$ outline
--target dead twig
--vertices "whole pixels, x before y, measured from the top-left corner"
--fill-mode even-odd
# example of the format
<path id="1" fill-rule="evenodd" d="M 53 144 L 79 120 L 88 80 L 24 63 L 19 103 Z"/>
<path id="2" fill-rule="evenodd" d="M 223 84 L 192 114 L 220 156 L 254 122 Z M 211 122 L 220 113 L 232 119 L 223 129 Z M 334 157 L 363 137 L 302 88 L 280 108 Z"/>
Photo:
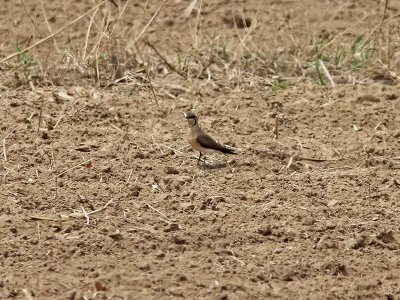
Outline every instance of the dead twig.
<path id="1" fill-rule="evenodd" d="M 384 22 L 386 18 L 386 14 L 389 1 L 390 0 L 386 0 L 385 3 L 384 11 L 382 17 L 381 22 L 379 27 L 381 28 L 383 24 L 383 22 Z"/>
<path id="2" fill-rule="evenodd" d="M 22 53 L 20 52 L 25 53 L 43 43 L 52 38 L 56 36 L 75 23 L 79 21 L 88 15 L 93 11 L 97 9 L 108 1 L 109 0 L 104 0 L 89 10 L 88 11 L 62 27 L 53 33 L 46 37 L 27 47 L 21 51 L 18 51 L 0 60 L 0 64 L 5 62 L 21 54 Z"/>
<path id="3" fill-rule="evenodd" d="M 171 219 L 170 219 L 164 214 L 152 206 L 150 204 L 146 203 L 147 206 L 162 216 L 162 218 L 161 219 L 166 222 L 170 224 L 173 223 Z"/>
<path id="4" fill-rule="evenodd" d="M 65 221 L 69 219 L 70 218 L 78 218 L 85 217 L 87 221 L 88 222 L 91 215 L 98 213 L 104 210 L 111 204 L 113 200 L 109 200 L 104 206 L 100 208 L 90 212 L 88 212 L 84 209 L 82 205 L 81 206 L 81 212 L 74 212 L 66 215 L 62 214 L 60 214 L 60 218 L 56 218 L 43 216 L 32 215 L 28 217 L 32 220 L 43 221 Z"/>
<path id="5" fill-rule="evenodd" d="M 43 35 L 41 31 L 40 31 L 37 25 L 35 20 L 33 19 L 31 14 L 29 13 L 28 8 L 27 8 L 24 0 L 21 0 L 21 3 L 26 14 L 29 18 L 32 24 L 35 28 L 38 33 L 39 33 L 42 38 Z"/>
<path id="6" fill-rule="evenodd" d="M 345 160 L 341 158 L 339 159 L 323 159 L 307 157 L 296 157 L 297 160 L 302 160 L 318 162 L 333 161 L 338 161 Z"/>
<path id="7" fill-rule="evenodd" d="M 323 71 L 324 71 L 325 75 L 328 79 L 329 80 L 332 87 L 335 87 L 336 86 L 334 81 L 328 69 L 323 61 L 323 60 L 320 59 L 319 61 L 320 65 L 321 66 Z"/>
<path id="8" fill-rule="evenodd" d="M 84 216 L 85 216 L 86 220 L 86 224 L 89 225 L 90 221 L 89 215 L 88 214 L 82 205 L 81 204 L 81 208 Z"/>
<path id="9" fill-rule="evenodd" d="M 6 148 L 6 138 L 4 138 L 3 141 L 3 153 L 4 161 L 7 161 Z"/>
<path id="10" fill-rule="evenodd" d="M 291 156 L 288 163 L 286 167 L 288 170 L 290 168 L 293 162 L 293 156 Z"/>
<path id="11" fill-rule="evenodd" d="M 126 183 L 129 183 L 130 180 L 133 172 L 133 169 L 130 169 L 130 171 L 128 177 L 126 181 Z"/>
<path id="12" fill-rule="evenodd" d="M 81 205 L 81 208 L 82 212 L 74 212 L 67 215 L 61 214 L 63 215 L 59 215 L 64 219 L 73 218 L 78 218 L 85 217 L 88 223 L 88 221 L 90 216 L 94 214 L 102 211 L 106 209 L 112 201 L 113 200 L 109 200 L 104 206 L 100 208 L 90 212 L 85 211 Z"/>
<path id="13" fill-rule="evenodd" d="M 68 172 L 81 166 L 88 163 L 89 162 L 93 160 L 91 159 L 89 159 L 85 161 L 70 168 L 56 175 L 47 181 L 46 182 L 46 183 L 49 182 L 54 179 L 61 176 L 62 175 L 63 175 Z"/>
<path id="14" fill-rule="evenodd" d="M 4 161 L 7 161 L 6 146 L 6 139 L 10 134 L 14 132 L 15 128 L 14 128 L 11 130 L 5 135 L 2 141 L 3 147 L 3 155 Z"/>
<path id="15" fill-rule="evenodd" d="M 91 29 L 92 25 L 94 21 L 95 16 L 96 16 L 98 8 L 93 13 L 90 19 L 88 27 L 85 38 L 84 47 L 82 53 L 82 60 L 84 63 L 86 59 L 86 55 L 88 43 Z"/>
<path id="16" fill-rule="evenodd" d="M 38 134 L 40 130 L 40 126 L 42 121 L 42 117 L 44 102 L 44 97 L 42 96 L 41 106 L 40 109 L 38 121 L 38 127 L 37 132 Z"/>
<path id="17" fill-rule="evenodd" d="M 22 291 L 25 296 L 27 300 L 33 300 L 33 298 L 29 291 L 26 289 L 22 289 Z"/>
<path id="18" fill-rule="evenodd" d="M 111 31 L 109 35 L 107 40 L 106 41 L 100 49 L 100 52 L 103 52 L 105 48 L 108 44 L 110 40 L 111 40 L 118 25 L 120 20 L 125 12 L 126 8 L 128 7 L 129 1 L 126 1 L 126 2 L 121 11 L 120 14 L 119 14 L 114 26 Z M 115 4 L 114 1 L 113 3 Z"/>
<path id="19" fill-rule="evenodd" d="M 56 128 L 63 117 L 63 115 L 61 115 L 59 119 L 57 121 L 53 128 L 53 130 Z"/>
<path id="20" fill-rule="evenodd" d="M 52 34 L 52 29 L 48 20 L 45 8 L 44 7 L 43 0 L 41 0 L 41 7 L 42 11 L 47 27 L 50 34 Z M 52 41 L 54 41 L 54 45 L 57 50 L 60 53 L 61 52 L 55 39 Z"/>
<path id="21" fill-rule="evenodd" d="M 88 213 L 89 216 L 96 213 L 100 212 L 106 209 L 109 204 L 112 203 L 112 200 L 109 200 L 104 206 L 98 209 Z"/>
<path id="22" fill-rule="evenodd" d="M 136 49 L 140 57 L 143 62 L 143 63 L 145 70 L 146 76 L 149 82 L 150 87 L 155 101 L 157 108 L 160 109 L 158 101 L 154 88 L 152 81 L 150 77 L 150 75 L 147 64 L 145 61 L 141 51 L 137 44 L 135 44 Z"/>
<path id="23" fill-rule="evenodd" d="M 56 218 L 41 216 L 32 215 L 28 217 L 32 220 L 41 221 L 64 221 L 65 219 L 60 218 Z"/>
<path id="24" fill-rule="evenodd" d="M 178 70 L 172 65 L 168 62 L 166 58 L 164 58 L 154 46 L 147 40 L 145 42 L 149 47 L 153 49 L 157 56 L 173 71 L 187 80 L 188 79 L 186 74 Z"/>
<path id="25" fill-rule="evenodd" d="M 151 136 L 153 141 L 153 142 L 162 154 L 165 154 L 165 152 L 164 152 L 156 141 L 153 135 Z"/>
<path id="26" fill-rule="evenodd" d="M 164 0 L 156 11 L 152 17 L 142 30 L 134 40 L 130 46 L 136 44 L 142 37 L 147 30 L 148 28 L 152 23 L 155 19 L 162 8 L 165 4 L 166 4 L 167 0 Z"/>

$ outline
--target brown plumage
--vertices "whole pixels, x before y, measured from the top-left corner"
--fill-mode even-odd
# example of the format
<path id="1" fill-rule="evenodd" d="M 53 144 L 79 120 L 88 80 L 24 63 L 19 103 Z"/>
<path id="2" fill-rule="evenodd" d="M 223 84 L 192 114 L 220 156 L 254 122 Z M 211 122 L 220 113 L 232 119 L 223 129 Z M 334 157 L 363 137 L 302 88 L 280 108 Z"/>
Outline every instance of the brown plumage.
<path id="1" fill-rule="evenodd" d="M 235 150 L 227 147 L 225 145 L 221 144 L 216 141 L 202 130 L 198 123 L 198 117 L 192 112 L 184 114 L 187 120 L 189 125 L 188 132 L 188 141 L 192 148 L 200 152 L 200 154 L 198 162 L 199 162 L 203 154 L 218 153 L 232 154 L 236 154 Z"/>

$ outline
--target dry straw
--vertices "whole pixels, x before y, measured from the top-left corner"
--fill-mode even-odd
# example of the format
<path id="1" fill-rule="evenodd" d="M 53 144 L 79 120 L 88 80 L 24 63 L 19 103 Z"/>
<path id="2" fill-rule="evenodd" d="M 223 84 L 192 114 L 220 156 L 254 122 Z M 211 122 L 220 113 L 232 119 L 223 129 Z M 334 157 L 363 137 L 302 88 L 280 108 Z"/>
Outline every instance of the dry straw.
<path id="1" fill-rule="evenodd" d="M 108 0 L 103 0 L 103 1 L 96 5 L 85 13 L 75 19 L 48 36 L 27 47 L 21 51 L 18 51 L 0 60 L 0 64 L 5 62 L 19 55 L 21 52 L 25 53 L 43 43 L 53 38 L 62 32 L 67 28 L 79 21 L 92 12 L 96 10 L 101 6 L 105 4 Z"/>

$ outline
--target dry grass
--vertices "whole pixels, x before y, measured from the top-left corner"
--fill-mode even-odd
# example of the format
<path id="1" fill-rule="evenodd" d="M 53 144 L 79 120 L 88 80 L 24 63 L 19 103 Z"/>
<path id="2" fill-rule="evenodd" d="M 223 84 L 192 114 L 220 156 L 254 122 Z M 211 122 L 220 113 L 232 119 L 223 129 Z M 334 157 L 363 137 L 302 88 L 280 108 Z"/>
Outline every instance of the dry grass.
<path id="1" fill-rule="evenodd" d="M 32 89 L 37 85 L 72 85 L 84 78 L 101 87 L 120 85 L 151 90 L 157 107 L 159 107 L 157 96 L 165 94 L 175 98 L 176 92 L 169 87 L 171 82 L 185 90 L 191 90 L 194 86 L 231 87 L 246 85 L 257 85 L 270 87 L 274 91 L 285 89 L 289 86 L 304 81 L 320 85 L 352 84 L 376 73 L 390 80 L 398 80 L 397 74 L 392 71 L 394 49 L 399 38 L 399 26 L 394 23 L 400 15 L 387 16 L 387 0 L 380 9 L 383 14 L 372 13 L 348 26 L 341 32 L 330 32 L 307 30 L 300 35 L 276 36 L 273 44 L 266 44 L 271 41 L 263 38 L 266 24 L 265 15 L 258 10 L 250 15 L 246 15 L 243 8 L 224 17 L 224 22 L 233 28 L 230 35 L 207 28 L 204 22 L 204 12 L 208 5 L 200 0 L 191 1 L 182 14 L 179 21 L 187 25 L 189 36 L 178 40 L 172 33 L 164 32 L 171 41 L 176 40 L 176 44 L 172 48 L 154 40 L 150 31 L 162 30 L 162 26 L 157 19 L 166 4 L 165 0 L 151 8 L 146 4 L 140 4 L 142 21 L 133 28 L 129 27 L 131 16 L 127 12 L 132 5 L 130 1 L 118 2 L 102 1 L 72 20 L 66 20 L 64 25 L 55 30 L 51 26 L 44 4 L 40 1 L 42 24 L 32 15 L 28 14 L 34 33 L 50 32 L 46 37 L 15 46 L 16 52 L 3 57 L 0 61 L 1 70 L 14 74 L 19 79 L 5 82 L 5 86 L 19 86 L 29 84 Z M 376 19 L 376 26 L 360 35 L 348 35 L 354 28 L 362 26 L 369 19 Z M 73 36 L 77 27 L 86 28 L 79 40 Z M 132 39 L 126 39 L 133 30 L 139 33 Z"/>

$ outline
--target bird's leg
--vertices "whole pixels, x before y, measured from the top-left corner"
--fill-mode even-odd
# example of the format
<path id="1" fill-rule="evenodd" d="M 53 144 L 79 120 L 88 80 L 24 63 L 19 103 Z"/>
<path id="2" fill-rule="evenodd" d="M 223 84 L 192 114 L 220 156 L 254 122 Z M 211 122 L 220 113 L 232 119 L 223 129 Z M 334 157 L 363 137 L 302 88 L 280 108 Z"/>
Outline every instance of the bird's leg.
<path id="1" fill-rule="evenodd" d="M 199 155 L 197 164 L 199 164 L 201 159 L 202 154 L 203 153 L 199 152 L 200 154 Z"/>
<path id="2" fill-rule="evenodd" d="M 229 161 L 227 157 L 226 156 L 225 154 L 226 163 L 230 171 L 232 172 L 232 169 L 229 163 Z"/>

